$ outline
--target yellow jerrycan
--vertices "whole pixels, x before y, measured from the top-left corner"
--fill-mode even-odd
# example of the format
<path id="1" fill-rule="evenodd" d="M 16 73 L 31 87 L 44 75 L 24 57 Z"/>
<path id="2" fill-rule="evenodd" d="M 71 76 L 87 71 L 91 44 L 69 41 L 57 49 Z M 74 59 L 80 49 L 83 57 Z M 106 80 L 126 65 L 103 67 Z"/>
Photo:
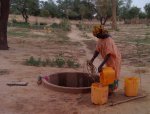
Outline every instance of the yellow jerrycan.
<path id="1" fill-rule="evenodd" d="M 91 99 L 92 103 L 99 105 L 101 105 L 107 103 L 108 99 L 108 90 L 109 92 L 108 86 L 103 86 L 99 83 L 93 83 L 91 87 Z"/>
<path id="2" fill-rule="evenodd" d="M 100 83 L 104 86 L 108 86 L 110 84 L 114 83 L 115 79 L 115 72 L 113 68 L 111 67 L 105 67 L 105 69 L 104 67 L 100 73 Z"/>
<path id="3" fill-rule="evenodd" d="M 139 85 L 139 78 L 137 77 L 127 77 L 129 78 L 125 78 L 124 87 L 125 95 L 128 96 L 137 96 L 138 95 Z"/>

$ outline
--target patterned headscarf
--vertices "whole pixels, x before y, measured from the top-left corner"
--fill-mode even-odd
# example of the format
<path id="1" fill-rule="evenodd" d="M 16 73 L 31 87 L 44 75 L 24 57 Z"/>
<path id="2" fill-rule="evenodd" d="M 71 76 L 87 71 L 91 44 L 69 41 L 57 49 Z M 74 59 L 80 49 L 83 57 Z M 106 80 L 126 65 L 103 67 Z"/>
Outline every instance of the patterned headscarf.
<path id="1" fill-rule="evenodd" d="M 102 25 L 97 25 L 93 27 L 93 34 L 95 37 L 99 34 L 108 34 L 108 31 L 105 29 L 104 28 Z"/>

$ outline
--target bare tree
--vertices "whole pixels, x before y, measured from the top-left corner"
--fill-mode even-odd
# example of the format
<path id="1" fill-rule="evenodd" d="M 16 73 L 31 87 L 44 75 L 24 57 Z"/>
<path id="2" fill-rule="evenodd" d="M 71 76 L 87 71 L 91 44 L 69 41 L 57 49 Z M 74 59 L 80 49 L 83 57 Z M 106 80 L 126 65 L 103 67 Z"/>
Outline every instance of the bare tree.
<path id="1" fill-rule="evenodd" d="M 99 20 L 102 25 L 105 25 L 106 21 L 111 17 L 111 5 L 110 0 L 96 0 L 95 5 L 96 3 L 96 7 L 97 15 Z"/>
<path id="2" fill-rule="evenodd" d="M 112 29 L 115 30 L 117 29 L 117 22 L 116 15 L 117 1 L 116 0 L 112 0 Z"/>
<path id="3" fill-rule="evenodd" d="M 8 50 L 9 49 L 7 39 L 7 25 L 8 21 L 9 11 L 10 0 L 0 0 L 0 50 Z"/>

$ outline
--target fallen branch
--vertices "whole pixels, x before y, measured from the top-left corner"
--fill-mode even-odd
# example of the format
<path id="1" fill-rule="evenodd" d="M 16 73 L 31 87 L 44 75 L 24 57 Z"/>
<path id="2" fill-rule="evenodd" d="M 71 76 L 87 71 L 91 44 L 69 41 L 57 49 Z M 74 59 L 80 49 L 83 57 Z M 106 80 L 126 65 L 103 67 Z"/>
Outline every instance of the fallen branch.
<path id="1" fill-rule="evenodd" d="M 119 101 L 114 103 L 112 101 L 111 105 L 110 103 L 109 106 L 112 106 L 124 103 L 130 101 L 142 98 L 146 97 L 148 95 L 144 94 L 146 95 L 142 95 L 140 96 L 134 97 L 124 100 Z"/>

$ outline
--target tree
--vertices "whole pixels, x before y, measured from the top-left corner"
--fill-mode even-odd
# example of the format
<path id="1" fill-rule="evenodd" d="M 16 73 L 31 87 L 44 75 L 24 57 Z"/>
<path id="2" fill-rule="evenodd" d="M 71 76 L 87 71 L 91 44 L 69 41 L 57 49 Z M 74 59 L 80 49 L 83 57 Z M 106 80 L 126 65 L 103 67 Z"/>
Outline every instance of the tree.
<path id="1" fill-rule="evenodd" d="M 8 50 L 9 49 L 7 41 L 7 27 L 9 12 L 9 6 L 10 0 L 0 0 L 0 50 Z"/>
<path id="2" fill-rule="evenodd" d="M 95 2 L 96 6 L 96 8 L 97 16 L 100 21 L 101 24 L 104 25 L 105 25 L 105 24 L 108 19 L 109 18 L 110 18 L 112 13 L 111 10 L 112 9 L 111 5 L 111 1 L 109 0 L 96 0 L 96 4 Z"/>
<path id="3" fill-rule="evenodd" d="M 58 0 L 57 3 L 58 3 L 58 7 L 60 14 L 63 14 L 60 16 L 65 17 L 71 19 L 82 19 L 80 18 L 84 19 L 82 18 L 92 19 L 93 15 L 95 12 L 95 7 L 93 3 L 89 0 Z"/>
<path id="4" fill-rule="evenodd" d="M 26 23 L 28 22 L 29 15 L 34 15 L 35 16 L 39 15 L 40 12 L 39 7 L 39 0 L 11 0 L 11 7 L 12 11 L 16 11 L 16 10 L 21 14 L 22 14 L 23 17 Z"/>
<path id="5" fill-rule="evenodd" d="M 142 12 L 142 10 L 139 14 L 139 18 L 141 19 L 145 19 L 146 17 L 146 16 L 145 12 Z"/>
<path id="6" fill-rule="evenodd" d="M 147 3 L 144 7 L 146 14 L 147 18 L 149 18 L 150 20 L 150 3 Z"/>
<path id="7" fill-rule="evenodd" d="M 12 0 L 11 2 L 12 8 L 18 10 L 18 13 L 19 11 L 22 15 L 26 23 L 28 22 L 28 17 L 29 19 L 28 12 L 28 0 Z"/>
<path id="8" fill-rule="evenodd" d="M 117 6 L 115 5 L 117 5 L 116 0 L 112 0 L 112 28 L 113 30 L 117 30 L 117 25 L 116 12 L 117 14 L 116 10 Z"/>
<path id="9" fill-rule="evenodd" d="M 126 18 L 131 19 L 138 17 L 139 17 L 140 12 L 140 8 L 133 6 L 133 8 L 132 6 L 128 12 L 128 17 Z"/>
<path id="10" fill-rule="evenodd" d="M 55 17 L 59 17 L 59 14 L 57 6 L 52 0 L 47 0 L 49 1 L 44 1 L 46 2 L 42 1 L 40 3 L 41 16 L 42 16 L 49 17 L 47 16 Z"/>
<path id="11" fill-rule="evenodd" d="M 40 0 L 30 0 L 30 3 L 28 0 L 28 12 L 30 15 L 37 16 L 40 14 L 39 1 Z"/>
<path id="12" fill-rule="evenodd" d="M 59 0 L 57 1 L 58 5 L 58 8 L 60 12 L 62 15 L 63 16 L 67 18 L 69 18 L 69 13 L 72 9 L 73 5 L 73 0 Z"/>
<path id="13" fill-rule="evenodd" d="M 89 1 L 84 0 L 86 1 L 81 1 L 79 5 L 79 13 L 81 17 L 81 19 L 84 18 L 88 19 L 92 19 L 95 12 L 95 8 L 94 4 L 91 4 L 93 3 L 88 0 Z"/>
<path id="14" fill-rule="evenodd" d="M 123 3 L 119 4 L 122 5 L 118 8 L 119 12 L 118 10 L 119 16 L 120 18 L 124 19 L 125 22 L 127 18 L 128 20 L 128 13 L 131 7 L 132 0 L 121 0 L 119 1 Z"/>

